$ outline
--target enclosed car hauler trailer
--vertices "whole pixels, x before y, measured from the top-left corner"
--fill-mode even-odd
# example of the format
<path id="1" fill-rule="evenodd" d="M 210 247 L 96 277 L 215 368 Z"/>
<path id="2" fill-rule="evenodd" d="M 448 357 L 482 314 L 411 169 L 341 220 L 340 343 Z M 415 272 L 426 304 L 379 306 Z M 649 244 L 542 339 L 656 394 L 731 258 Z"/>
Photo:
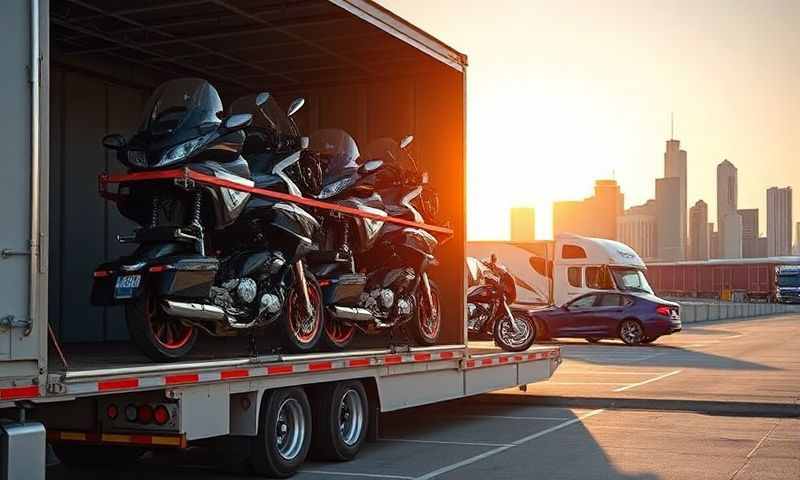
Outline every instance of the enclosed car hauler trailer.
<path id="1" fill-rule="evenodd" d="M 549 379 L 560 360 L 558 347 L 541 347 L 524 353 L 474 352 L 465 346 L 463 257 L 465 246 L 465 56 L 371 2 L 352 0 L 289 2 L 263 0 L 235 1 L 216 0 L 113 2 L 94 0 L 11 0 L 3 4 L 0 56 L 4 65 L 1 95 L 8 119 L 1 135 L 4 173 L 0 178 L 0 389 L 0 479 L 35 479 L 44 476 L 44 432 L 66 459 L 129 458 L 137 447 L 159 448 L 182 447 L 195 440 L 221 437 L 226 445 L 242 444 L 250 467 L 261 473 L 289 474 L 302 462 L 311 429 L 308 402 L 315 415 L 315 448 L 330 458 L 351 458 L 378 413 Z M 207 353 L 178 364 L 153 364 L 129 348 L 121 310 L 89 306 L 91 272 L 97 264 L 127 251 L 112 239 L 131 225 L 97 195 L 97 174 L 123 171 L 99 141 L 108 133 L 128 133 L 136 127 L 144 99 L 163 80 L 189 76 L 204 77 L 217 86 L 226 102 L 246 93 L 269 91 L 285 103 L 303 95 L 308 106 L 297 115 L 302 132 L 331 127 L 347 129 L 361 145 L 376 137 L 413 134 L 415 158 L 428 170 L 441 198 L 441 215 L 454 228 L 453 238 L 441 248 L 441 264 L 433 275 L 442 287 L 443 328 L 439 346 L 424 348 L 401 346 L 309 355 L 253 354 L 229 341 L 209 342 Z M 349 437 L 334 436 L 340 419 Z M 335 419 L 331 412 L 340 408 L 349 414 Z M 294 438 L 291 449 L 278 439 Z"/>

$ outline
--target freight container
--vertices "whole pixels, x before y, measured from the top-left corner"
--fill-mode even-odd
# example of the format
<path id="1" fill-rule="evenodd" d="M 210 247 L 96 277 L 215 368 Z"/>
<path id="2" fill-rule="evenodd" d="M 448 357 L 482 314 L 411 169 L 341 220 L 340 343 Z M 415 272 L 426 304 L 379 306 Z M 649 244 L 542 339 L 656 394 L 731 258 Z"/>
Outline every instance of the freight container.
<path id="1" fill-rule="evenodd" d="M 0 181 L 0 375 L 0 479 L 43 479 L 45 434 L 66 459 L 132 459 L 141 447 L 179 448 L 199 439 L 222 438 L 229 447 L 244 440 L 249 463 L 263 473 L 288 474 L 298 467 L 308 443 L 309 407 L 326 421 L 332 420 L 331 405 L 347 407 L 364 414 L 348 416 L 348 425 L 358 431 L 356 447 L 368 428 L 375 435 L 379 413 L 548 379 L 561 360 L 558 347 L 539 347 L 521 354 L 473 352 L 466 345 L 464 278 L 465 224 L 465 110 L 466 56 L 370 1 L 186 0 L 109 2 L 97 0 L 9 0 L 3 6 L 0 58 L 4 66 L 0 96 L 8 119 L 1 134 L 4 172 Z M 402 344 L 333 354 L 286 355 L 259 344 L 256 352 L 233 340 L 210 339 L 194 357 L 177 364 L 154 364 L 129 347 L 122 312 L 117 308 L 98 309 L 88 304 L 93 267 L 127 251 L 113 239 L 133 226 L 97 193 L 97 174 L 124 170 L 99 142 L 108 133 L 130 134 L 138 124 L 141 106 L 154 88 L 166 79 L 203 76 L 217 87 L 226 103 L 244 94 L 269 91 L 284 104 L 301 95 L 307 101 L 297 118 L 302 132 L 331 127 L 347 129 L 361 145 L 376 137 L 414 135 L 413 154 L 428 172 L 441 197 L 441 218 L 448 220 L 455 234 L 440 250 L 441 264 L 432 276 L 442 286 L 443 328 L 439 347 L 417 348 Z M 264 427 L 289 412 L 283 433 L 298 433 L 302 451 L 290 452 L 275 466 L 279 434 Z M 357 448 L 343 448 L 331 428 L 315 445 L 326 454 L 350 459 Z"/>

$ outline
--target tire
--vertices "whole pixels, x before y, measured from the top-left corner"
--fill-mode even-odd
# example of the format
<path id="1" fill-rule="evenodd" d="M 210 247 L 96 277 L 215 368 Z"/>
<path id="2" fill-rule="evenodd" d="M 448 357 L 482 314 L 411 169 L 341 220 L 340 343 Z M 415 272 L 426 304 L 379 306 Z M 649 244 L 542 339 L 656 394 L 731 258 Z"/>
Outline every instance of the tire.
<path id="1" fill-rule="evenodd" d="M 321 386 L 315 393 L 313 413 L 314 419 L 312 441 L 312 455 L 316 460 L 337 461 L 348 461 L 354 458 L 361 448 L 365 440 L 368 427 L 368 401 L 365 389 L 360 381 L 345 381 Z"/>
<path id="2" fill-rule="evenodd" d="M 168 362 L 181 359 L 191 351 L 197 339 L 198 329 L 193 326 L 182 324 L 179 319 L 165 315 L 158 306 L 158 299 L 153 291 L 147 288 L 142 296 L 133 303 L 127 305 L 125 311 L 126 324 L 132 341 L 146 356 L 155 361 L 162 362 Z"/>
<path id="3" fill-rule="evenodd" d="M 522 314 L 512 312 L 518 326 L 524 329 L 513 336 L 511 331 L 512 327 L 511 320 L 508 316 L 503 316 L 495 321 L 493 331 L 495 344 L 505 351 L 516 352 L 527 350 L 533 343 L 536 337 L 536 329 L 532 320 L 526 316 Z"/>
<path id="4" fill-rule="evenodd" d="M 133 463 L 141 457 L 145 450 L 138 447 L 123 447 L 119 446 L 97 445 L 53 444 L 53 450 L 60 461 L 67 466 L 119 466 Z"/>
<path id="5" fill-rule="evenodd" d="M 659 338 L 661 338 L 658 336 L 654 336 L 656 337 L 646 337 L 641 340 L 641 343 L 644 344 L 650 344 L 654 342 Z"/>
<path id="6" fill-rule="evenodd" d="M 300 282 L 293 281 L 286 295 L 285 310 L 281 320 L 283 343 L 290 352 L 297 353 L 308 353 L 315 349 L 323 335 L 324 327 L 324 306 L 322 300 L 322 293 L 316 278 L 308 269 L 304 269 L 308 290 L 313 312 L 311 316 L 307 314 L 303 295 L 299 288 Z"/>
<path id="7" fill-rule="evenodd" d="M 258 435 L 252 438 L 250 462 L 255 473 L 268 477 L 286 478 L 294 474 L 306 459 L 310 446 L 312 431 L 312 422 L 311 411 L 307 397 L 303 389 L 295 387 L 266 392 L 262 398 L 259 422 Z"/>
<path id="8" fill-rule="evenodd" d="M 620 324 L 619 337 L 626 345 L 638 345 L 643 342 L 645 337 L 643 328 L 640 322 L 634 319 L 626 319 Z"/>
<path id="9" fill-rule="evenodd" d="M 433 300 L 433 309 L 429 303 L 423 285 L 418 289 L 416 299 L 416 311 L 413 333 L 414 338 L 418 344 L 427 346 L 436 344 L 439 338 L 441 331 L 441 323 L 442 314 L 441 309 L 440 294 L 438 288 L 434 282 L 430 279 L 431 296 Z"/>
<path id="10" fill-rule="evenodd" d="M 591 344 L 595 344 L 599 342 L 602 339 L 595 337 L 588 337 L 584 339 Z"/>
<path id="11" fill-rule="evenodd" d="M 352 323 L 348 324 L 329 315 L 325 320 L 324 332 L 322 336 L 322 342 L 326 350 L 333 351 L 345 350 L 356 336 L 356 328 Z"/>

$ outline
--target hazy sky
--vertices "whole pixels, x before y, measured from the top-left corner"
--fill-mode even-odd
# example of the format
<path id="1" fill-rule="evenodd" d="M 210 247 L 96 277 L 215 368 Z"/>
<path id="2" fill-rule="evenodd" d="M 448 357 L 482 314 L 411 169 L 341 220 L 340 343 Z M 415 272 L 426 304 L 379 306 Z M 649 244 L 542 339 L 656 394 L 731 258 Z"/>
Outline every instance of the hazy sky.
<path id="1" fill-rule="evenodd" d="M 615 177 L 621 183 L 627 207 L 654 197 L 654 179 L 663 175 L 663 154 L 669 131 L 670 112 L 675 112 L 675 134 L 688 154 L 688 206 L 701 198 L 709 204 L 710 221 L 716 221 L 716 165 L 726 157 L 739 169 L 739 208 L 760 208 L 762 233 L 766 232 L 766 187 L 792 185 L 795 222 L 800 215 L 800 0 L 714 0 L 701 2 L 684 0 L 558 1 L 503 0 L 378 0 L 381 4 L 468 55 L 468 193 L 469 237 L 475 239 L 508 238 L 508 207 L 529 204 L 537 209 L 537 236 L 551 236 L 551 201 L 591 196 L 594 179 Z"/>

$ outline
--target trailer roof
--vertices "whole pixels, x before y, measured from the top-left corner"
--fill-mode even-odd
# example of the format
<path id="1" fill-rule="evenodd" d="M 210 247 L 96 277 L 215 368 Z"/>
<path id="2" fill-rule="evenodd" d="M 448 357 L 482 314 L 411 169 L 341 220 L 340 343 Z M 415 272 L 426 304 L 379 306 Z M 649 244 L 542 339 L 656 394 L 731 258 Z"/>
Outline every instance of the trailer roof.
<path id="1" fill-rule="evenodd" d="M 778 256 L 776 257 L 746 258 L 736 259 L 712 259 L 700 261 L 657 262 L 647 262 L 647 266 L 677 266 L 730 265 L 744 265 L 765 264 L 788 265 L 800 265 L 800 256 Z"/>
<path id="2" fill-rule="evenodd" d="M 248 92 L 268 88 L 272 91 L 290 90 L 301 87 L 359 82 L 423 74 L 434 70 L 443 64 L 462 73 L 467 62 L 466 56 L 370 0 L 139 0 L 134 2 L 121 0 L 52 0 L 50 4 L 51 33 L 60 61 L 71 65 L 90 64 L 99 57 L 152 71 L 155 77 L 198 76 Z"/>

